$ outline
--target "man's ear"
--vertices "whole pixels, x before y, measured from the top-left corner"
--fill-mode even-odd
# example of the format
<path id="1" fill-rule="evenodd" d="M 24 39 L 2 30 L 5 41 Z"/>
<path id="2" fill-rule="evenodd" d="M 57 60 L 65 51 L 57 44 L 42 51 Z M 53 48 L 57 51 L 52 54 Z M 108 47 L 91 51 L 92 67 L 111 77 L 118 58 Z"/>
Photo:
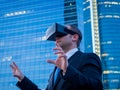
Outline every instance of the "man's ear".
<path id="1" fill-rule="evenodd" d="M 77 41 L 79 38 L 80 37 L 76 34 L 75 33 L 72 37 L 73 42 L 74 41 Z"/>

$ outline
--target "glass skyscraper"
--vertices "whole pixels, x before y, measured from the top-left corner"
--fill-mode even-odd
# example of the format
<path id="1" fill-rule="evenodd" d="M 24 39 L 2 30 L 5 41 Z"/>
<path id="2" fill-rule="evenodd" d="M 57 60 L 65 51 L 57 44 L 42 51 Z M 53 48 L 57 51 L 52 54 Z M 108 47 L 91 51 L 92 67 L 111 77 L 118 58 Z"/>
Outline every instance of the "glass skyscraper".
<path id="1" fill-rule="evenodd" d="M 84 0 L 83 4 L 84 8 L 83 7 L 84 15 L 84 29 L 85 47 L 85 51 L 94 52 L 98 54 L 101 58 L 103 66 L 103 79 L 104 89 L 107 90 L 120 90 L 120 54 L 119 55 L 120 51 L 120 31 L 120 0 Z"/>
<path id="2" fill-rule="evenodd" d="M 22 72 L 36 84 L 37 84 L 39 88 L 43 89 L 46 87 L 50 73 L 51 73 L 53 68 L 54 68 L 54 65 L 49 64 L 45 61 L 48 59 L 55 59 L 56 57 L 52 49 L 53 48 L 55 47 L 54 42 L 48 41 L 46 41 L 45 33 L 47 28 L 55 22 L 62 24 L 73 24 L 79 27 L 83 26 L 79 24 L 81 20 L 80 18 L 82 18 L 79 14 L 80 10 L 83 10 L 80 8 L 80 4 L 79 0 L 50 0 L 52 1 L 44 0 L 0 0 L 0 90 L 19 90 L 15 85 L 17 81 L 12 75 L 12 73 L 11 69 L 9 65 L 14 61 L 20 68 Z"/>
<path id="3" fill-rule="evenodd" d="M 120 7 L 120 0 L 109 0 L 111 1 L 104 0 L 106 1 L 102 0 L 98 0 L 98 4 L 99 20 L 100 37 L 101 41 L 100 39 L 101 45 L 101 52 L 102 50 L 101 55 L 102 55 L 101 58 L 103 61 L 104 77 L 104 81 L 105 89 L 120 89 L 120 53 L 119 55 L 120 51 L 120 37 L 119 39 L 120 35 L 120 11 L 119 13 Z"/>
<path id="4" fill-rule="evenodd" d="M 9 66 L 14 60 L 25 75 L 38 85 L 39 88 L 43 89 L 46 87 L 50 73 L 51 73 L 54 66 L 46 62 L 47 59 L 55 59 L 56 57 L 52 49 L 55 47 L 54 42 L 50 41 L 46 41 L 45 33 L 48 27 L 55 22 L 62 24 L 73 24 L 79 27 L 83 34 L 83 38 L 81 47 L 80 47 L 82 51 L 89 52 L 93 52 L 99 55 L 101 59 L 103 67 L 103 82 L 105 90 L 120 90 L 120 54 L 119 56 L 120 50 L 120 38 L 119 40 L 120 34 L 120 0 L 50 0 L 52 1 L 44 0 L 0 0 L 0 90 L 19 90 L 15 85 L 17 81 L 12 75 L 12 72 Z"/>
<path id="5" fill-rule="evenodd" d="M 84 42 L 85 52 L 93 52 L 99 55 L 100 57 L 100 47 L 99 32 L 98 18 L 97 15 L 98 17 L 97 8 L 97 1 L 95 0 L 84 0 L 83 5 L 84 6 L 83 10 L 84 16 L 83 14 L 84 18 L 84 40 L 85 38 Z"/>

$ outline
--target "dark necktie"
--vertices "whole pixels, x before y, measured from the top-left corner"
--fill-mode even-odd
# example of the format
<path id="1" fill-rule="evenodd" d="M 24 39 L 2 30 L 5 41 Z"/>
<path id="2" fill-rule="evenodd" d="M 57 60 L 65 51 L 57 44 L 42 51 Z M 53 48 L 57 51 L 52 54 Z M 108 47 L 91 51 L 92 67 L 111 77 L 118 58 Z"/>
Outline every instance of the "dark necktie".
<path id="1" fill-rule="evenodd" d="M 56 81 L 59 73 L 60 71 L 59 67 L 58 69 L 57 67 L 54 74 L 54 85 Z"/>

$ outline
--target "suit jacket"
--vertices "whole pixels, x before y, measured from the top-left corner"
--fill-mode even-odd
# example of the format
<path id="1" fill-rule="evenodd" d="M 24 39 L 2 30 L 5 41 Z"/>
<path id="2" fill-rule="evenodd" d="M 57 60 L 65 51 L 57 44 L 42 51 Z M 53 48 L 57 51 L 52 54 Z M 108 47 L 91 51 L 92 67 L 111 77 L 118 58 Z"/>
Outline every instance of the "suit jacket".
<path id="1" fill-rule="evenodd" d="M 92 53 L 83 53 L 79 51 L 77 51 L 74 55 L 70 57 L 68 61 L 69 63 L 69 65 L 66 72 L 64 76 L 63 77 L 62 70 L 60 72 L 57 79 L 56 83 L 53 83 L 54 74 L 56 69 L 56 66 L 55 68 L 51 75 L 50 76 L 46 90 L 103 90 L 102 79 L 102 71 L 101 62 L 99 58 L 96 54 Z M 38 89 L 36 85 L 26 77 L 24 77 L 24 79 L 20 82 L 17 83 L 17 86 L 23 90 L 41 90 L 39 89 Z"/>

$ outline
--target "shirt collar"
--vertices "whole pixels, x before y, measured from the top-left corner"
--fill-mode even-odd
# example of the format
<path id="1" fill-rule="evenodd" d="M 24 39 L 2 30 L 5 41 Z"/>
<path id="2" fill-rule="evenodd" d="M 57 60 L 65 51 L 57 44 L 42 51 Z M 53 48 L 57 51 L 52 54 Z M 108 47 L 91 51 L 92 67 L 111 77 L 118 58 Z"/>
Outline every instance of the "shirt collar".
<path id="1" fill-rule="evenodd" d="M 73 48 L 75 49 L 72 49 L 66 53 L 67 59 L 69 59 L 74 53 L 78 51 L 78 48 Z"/>

